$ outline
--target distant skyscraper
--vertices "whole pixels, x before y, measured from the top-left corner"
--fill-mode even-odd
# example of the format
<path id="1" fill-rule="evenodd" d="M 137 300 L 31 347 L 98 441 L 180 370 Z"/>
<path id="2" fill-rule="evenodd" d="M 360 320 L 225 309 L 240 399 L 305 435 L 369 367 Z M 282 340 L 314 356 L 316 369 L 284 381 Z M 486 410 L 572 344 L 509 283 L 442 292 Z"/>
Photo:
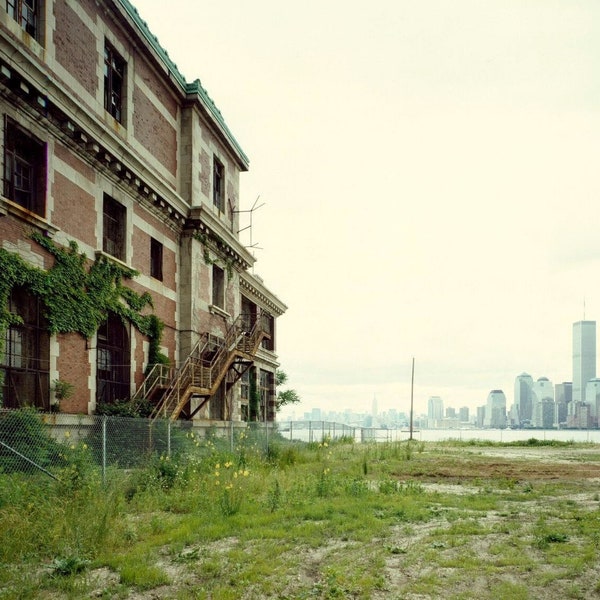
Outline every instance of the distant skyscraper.
<path id="1" fill-rule="evenodd" d="M 600 413 L 600 379 L 595 378 L 588 381 L 586 388 L 585 401 L 590 407 L 590 415 L 593 427 L 598 425 Z"/>
<path id="2" fill-rule="evenodd" d="M 533 380 L 532 376 L 527 373 L 523 373 L 515 378 L 514 403 L 517 406 L 518 416 L 521 426 L 524 422 L 530 422 L 532 417 L 532 394 Z"/>
<path id="3" fill-rule="evenodd" d="M 596 321 L 580 321 L 573 324 L 573 384 L 572 397 L 574 403 L 580 403 L 585 401 L 585 391 L 587 382 L 596 377 Z"/>
<path id="4" fill-rule="evenodd" d="M 571 404 L 572 398 L 572 387 L 573 387 L 571 382 L 563 382 L 563 383 L 555 385 L 555 403 L 563 403 L 567 405 Z"/>
<path id="5" fill-rule="evenodd" d="M 540 377 L 537 381 L 533 383 L 532 390 L 532 401 L 533 405 L 531 422 L 533 427 L 542 428 L 551 428 L 555 422 L 554 405 L 554 391 L 553 384 L 545 377 Z"/>
<path id="6" fill-rule="evenodd" d="M 532 388 L 533 398 L 532 397 L 533 402 L 540 402 L 545 399 L 549 399 L 554 401 L 554 388 L 552 383 L 547 377 L 541 377 L 533 384 Z"/>
<path id="7" fill-rule="evenodd" d="M 556 425 L 567 424 L 567 415 L 572 414 L 571 410 L 573 405 L 572 400 L 572 382 L 565 382 L 555 385 Z"/>
<path id="8" fill-rule="evenodd" d="M 504 392 L 501 390 L 492 390 L 488 396 L 485 408 L 484 427 L 498 428 L 502 428 L 506 427 L 506 398 Z"/>
<path id="9" fill-rule="evenodd" d="M 431 396 L 428 401 L 428 420 L 431 422 L 441 421 L 444 415 L 443 410 L 443 402 L 441 397 L 437 396 Z"/>
<path id="10" fill-rule="evenodd" d="M 459 419 L 460 421 L 465 423 L 469 422 L 469 408 L 467 407 L 461 407 L 459 410 Z"/>

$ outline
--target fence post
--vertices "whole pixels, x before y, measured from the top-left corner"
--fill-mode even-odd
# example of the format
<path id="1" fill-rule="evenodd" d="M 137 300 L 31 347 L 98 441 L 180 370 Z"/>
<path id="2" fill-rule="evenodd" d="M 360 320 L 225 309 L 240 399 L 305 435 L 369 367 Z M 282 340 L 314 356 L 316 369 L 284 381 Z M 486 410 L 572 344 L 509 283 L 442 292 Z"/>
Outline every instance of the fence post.
<path id="1" fill-rule="evenodd" d="M 102 419 L 102 474 L 103 484 L 106 485 L 106 474 L 107 452 L 107 417 L 105 414 Z"/>
<path id="2" fill-rule="evenodd" d="M 293 437 L 293 421 L 290 421 L 290 442 L 292 441 Z"/>
<path id="3" fill-rule="evenodd" d="M 264 422 L 265 434 L 265 446 L 264 453 L 265 451 L 265 456 L 268 456 L 269 435 L 268 422 L 266 421 Z"/>
<path id="4" fill-rule="evenodd" d="M 167 456 L 170 457 L 171 455 L 171 423 L 172 425 L 171 419 L 168 419 L 167 424 Z"/>

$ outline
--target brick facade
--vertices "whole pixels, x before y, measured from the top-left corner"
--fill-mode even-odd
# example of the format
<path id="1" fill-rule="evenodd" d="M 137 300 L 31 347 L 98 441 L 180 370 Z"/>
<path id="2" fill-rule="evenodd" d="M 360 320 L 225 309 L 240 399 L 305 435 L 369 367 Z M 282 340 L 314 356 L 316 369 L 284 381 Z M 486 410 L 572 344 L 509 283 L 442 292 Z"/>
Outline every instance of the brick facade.
<path id="1" fill-rule="evenodd" d="M 53 37 L 56 60 L 73 76 L 90 95 L 95 96 L 99 84 L 97 70 L 98 56 L 89 50 L 96 47 L 96 39 L 94 34 L 78 14 L 64 0 L 56 0 L 54 4 L 56 27 Z"/>
<path id="2" fill-rule="evenodd" d="M 97 247 L 96 230 L 97 216 L 95 206 L 95 197 L 87 193 L 76 184 L 61 173 L 55 172 L 53 185 L 51 191 L 54 201 L 54 210 L 52 214 L 52 222 L 70 237 L 81 241 L 91 247 Z"/>
<path id="3" fill-rule="evenodd" d="M 224 340 L 240 317 L 242 295 L 250 297 L 257 309 L 278 317 L 287 308 L 248 271 L 254 260 L 237 237 L 238 217 L 231 209 L 239 204 L 239 174 L 247 169 L 248 160 L 198 82 L 189 85 L 160 48 L 140 17 L 125 0 L 49 0 L 41 4 L 38 22 L 45 27 L 32 38 L 0 8 L 0 112 L 15 123 L 0 119 L 1 160 L 9 175 L 0 199 L 0 248 L 39 268 L 51 269 L 55 259 L 31 239 L 31 232 L 42 233 L 60 247 L 75 241 L 90 265 L 98 257 L 135 270 L 138 275 L 121 283 L 135 292 L 152 296 L 152 306 L 143 309 L 143 314 L 154 313 L 164 325 L 160 346 L 174 369 L 185 363 L 194 346 L 208 335 Z M 131 324 L 124 325 L 110 317 L 89 340 L 74 332 L 50 336 L 47 368 L 40 406 L 47 409 L 56 398 L 51 383 L 58 380 L 73 384 L 73 396 L 60 402 L 60 411 L 83 414 L 96 411 L 99 403 L 127 399 L 143 384 L 149 358 L 149 339 Z M 230 389 L 221 386 L 192 418 L 239 419 L 242 412 L 239 384 Z M 11 186 L 14 157 L 21 159 L 34 185 L 17 194 Z M 213 201 L 214 159 L 224 166 L 221 211 Z M 260 351 L 252 368 L 273 373 L 277 366 L 276 355 Z M 222 306 L 213 306 L 214 264 L 224 271 Z M 104 77 L 104 48 L 116 52 L 108 80 Z M 0 366 L 8 374 L 35 358 L 28 356 Z M 27 289 L 31 302 L 37 302 L 34 289 Z M 162 276 L 157 275 L 156 261 L 161 259 Z M 2 396 L 15 392 L 5 385 Z M 232 415 L 226 414 L 229 406 L 235 407 Z M 10 132 L 18 126 L 18 138 Z"/>
<path id="4" fill-rule="evenodd" d="M 134 107 L 133 124 L 135 137 L 149 153 L 157 159 L 171 174 L 175 175 L 177 168 L 177 140 L 176 131 L 159 110 L 141 90 L 137 85 L 134 89 Z"/>

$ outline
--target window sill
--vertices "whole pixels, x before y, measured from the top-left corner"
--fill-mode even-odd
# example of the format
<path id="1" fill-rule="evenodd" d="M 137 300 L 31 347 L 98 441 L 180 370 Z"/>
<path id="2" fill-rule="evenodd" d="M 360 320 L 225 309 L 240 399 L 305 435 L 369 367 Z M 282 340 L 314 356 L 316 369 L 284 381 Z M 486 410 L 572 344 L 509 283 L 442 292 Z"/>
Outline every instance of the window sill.
<path id="1" fill-rule="evenodd" d="M 60 229 L 53 225 L 46 219 L 24 208 L 18 204 L 4 197 L 0 197 L 0 215 L 5 216 L 9 214 L 14 216 L 28 223 L 41 231 L 49 237 L 53 237 L 55 233 Z"/>
<path id="2" fill-rule="evenodd" d="M 114 263 L 119 266 L 132 271 L 134 270 L 131 267 L 121 260 L 101 250 L 96 250 L 95 255 L 96 259 L 102 257 L 109 261 Z"/>
<path id="3" fill-rule="evenodd" d="M 211 304 L 209 306 L 209 311 L 211 314 L 215 314 L 224 318 L 227 319 L 231 318 L 231 315 L 221 308 L 215 305 Z"/>

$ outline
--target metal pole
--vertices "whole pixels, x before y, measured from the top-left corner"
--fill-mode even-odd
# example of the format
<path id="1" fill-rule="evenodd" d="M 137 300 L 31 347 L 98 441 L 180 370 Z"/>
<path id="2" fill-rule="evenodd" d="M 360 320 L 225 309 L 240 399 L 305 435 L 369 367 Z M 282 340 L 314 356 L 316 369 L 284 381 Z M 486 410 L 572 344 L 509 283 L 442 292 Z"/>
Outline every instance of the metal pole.
<path id="1" fill-rule="evenodd" d="M 107 443 L 107 439 L 106 433 L 107 429 L 106 424 L 107 420 L 107 416 L 104 414 L 102 422 L 102 470 L 103 484 L 106 484 L 106 471 L 107 447 L 106 441 Z"/>
<path id="2" fill-rule="evenodd" d="M 25 456 L 13 448 L 4 443 L 5 442 L 0 441 L 0 445 L 12 452 L 41 471 L 43 472 L 52 478 L 58 481 L 59 479 L 54 475 L 50 472 Z"/>
<path id="3" fill-rule="evenodd" d="M 167 456 L 170 457 L 171 455 L 171 421 L 172 420 L 168 419 L 167 424 Z"/>
<path id="4" fill-rule="evenodd" d="M 413 398 L 414 380 L 414 368 L 415 360 L 413 356 L 412 361 L 411 387 L 410 408 L 410 431 L 409 440 L 412 441 L 413 439 L 413 402 L 414 396 Z"/>

